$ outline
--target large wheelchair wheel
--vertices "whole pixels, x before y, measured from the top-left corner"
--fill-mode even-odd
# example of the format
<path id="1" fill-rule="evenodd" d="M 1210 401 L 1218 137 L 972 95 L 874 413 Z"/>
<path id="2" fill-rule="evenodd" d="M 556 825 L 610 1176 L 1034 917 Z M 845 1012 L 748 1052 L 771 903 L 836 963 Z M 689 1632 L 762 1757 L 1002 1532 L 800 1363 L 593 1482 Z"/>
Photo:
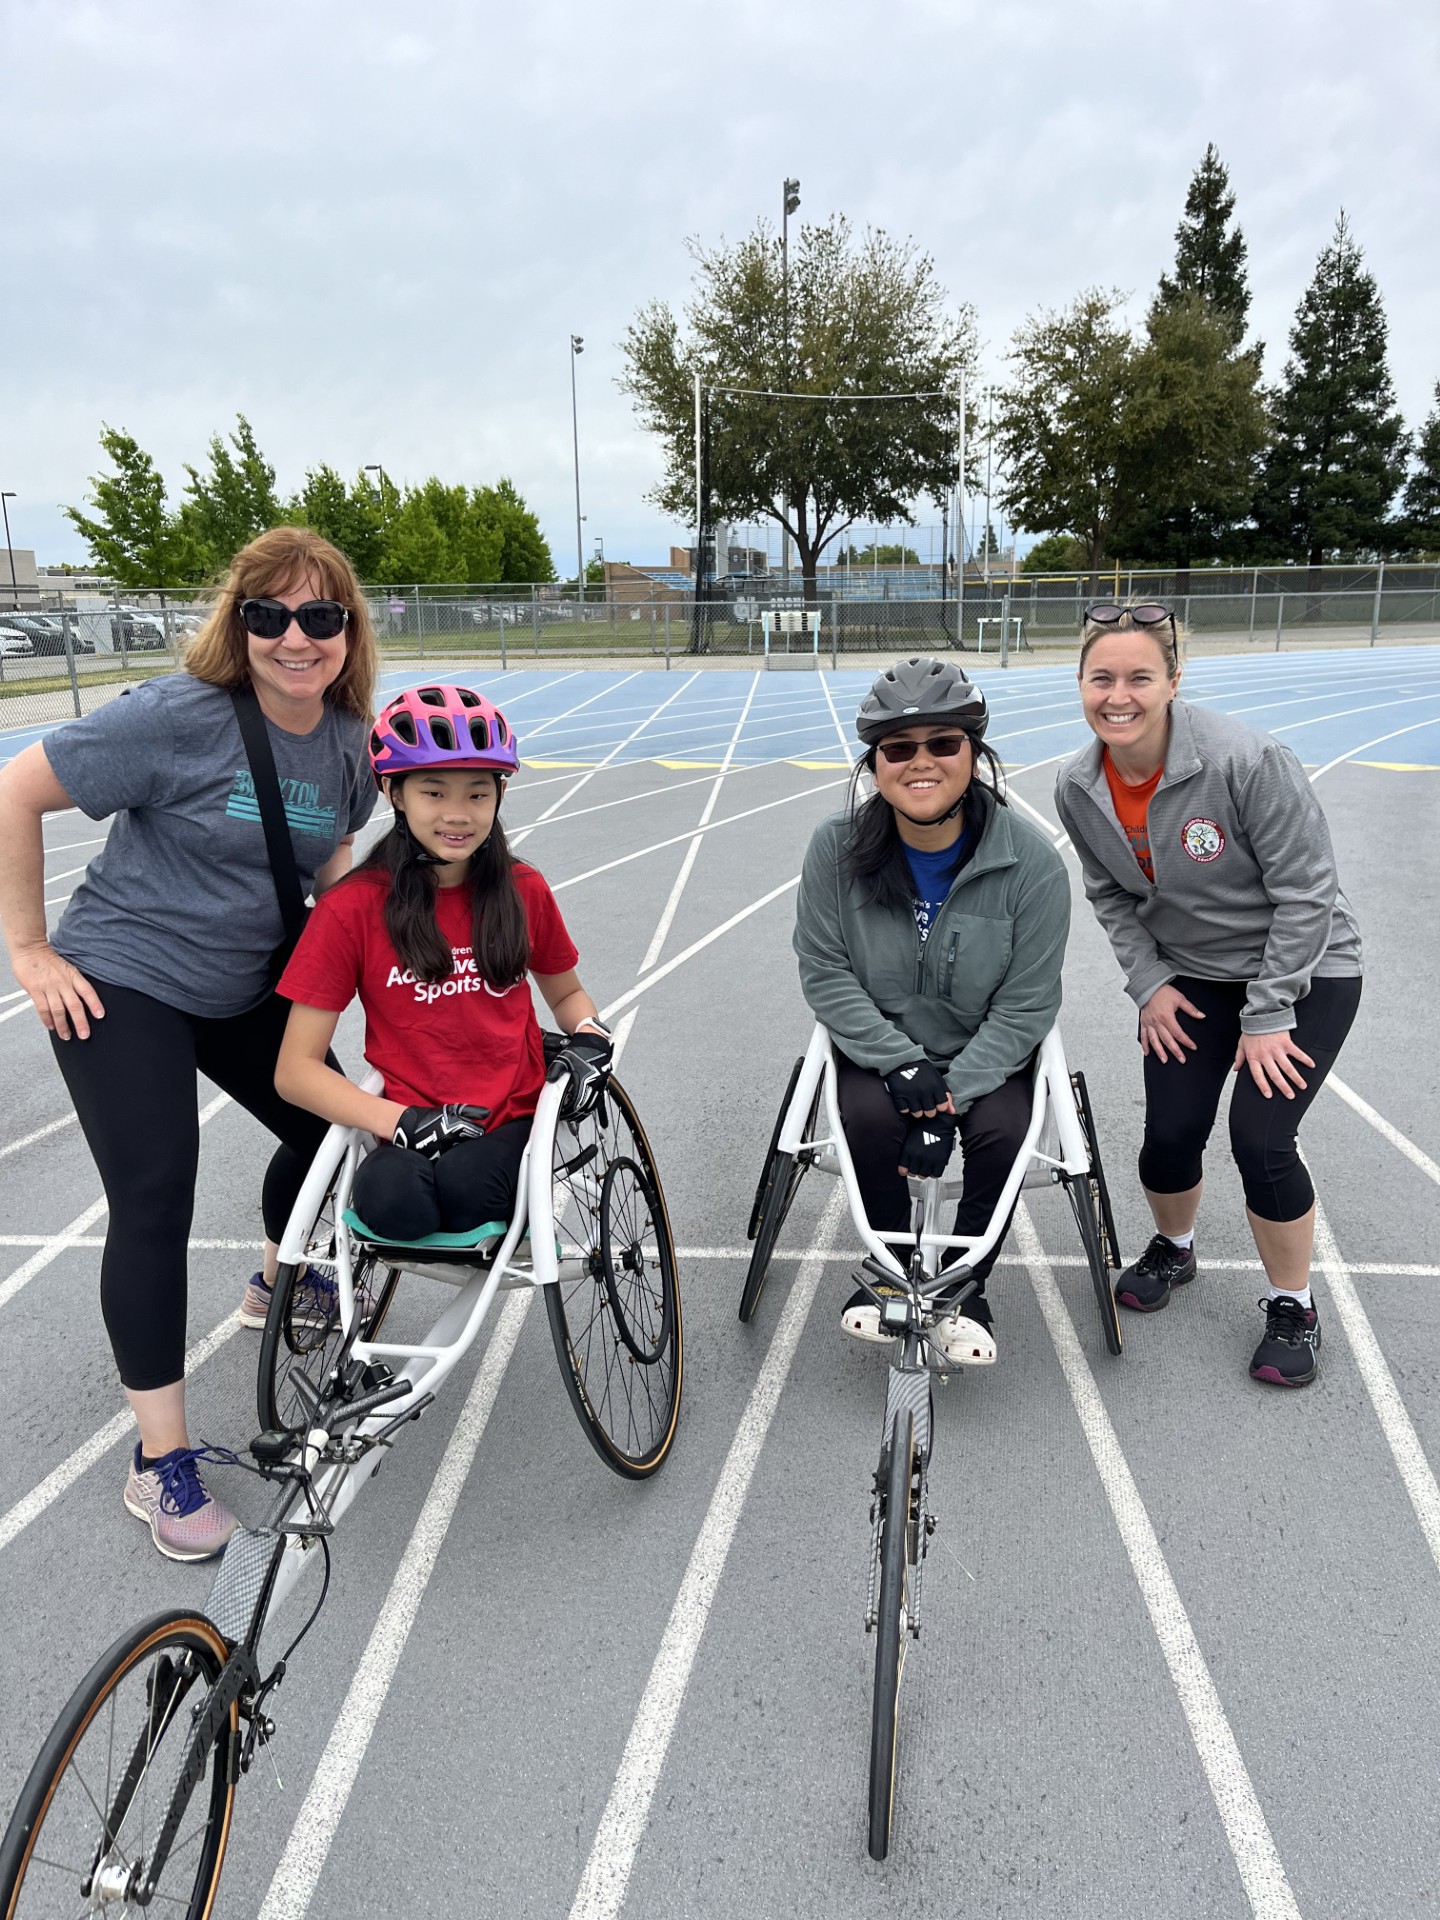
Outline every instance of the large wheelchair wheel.
<path id="1" fill-rule="evenodd" d="M 748 1324 L 757 1309 L 778 1239 L 804 1174 L 811 1163 L 808 1153 L 788 1154 L 779 1149 L 779 1139 L 803 1066 L 803 1058 L 796 1059 L 775 1121 L 747 1227 L 747 1236 L 754 1244 L 742 1291 L 738 1319 Z M 817 1085 L 805 1126 L 807 1136 L 813 1133 L 818 1113 L 821 1088 Z"/>
<path id="2" fill-rule="evenodd" d="M 1086 1140 L 1090 1165 L 1089 1173 L 1068 1177 L 1066 1183 L 1085 1252 L 1108 1352 L 1118 1357 L 1123 1349 L 1123 1336 L 1109 1272 L 1120 1270 L 1122 1261 L 1083 1073 L 1075 1072 L 1070 1076 L 1078 1115 Z"/>
<path id="3" fill-rule="evenodd" d="M 646 1136 L 628 1095 L 612 1077 L 595 1111 L 579 1122 L 562 1118 L 557 1125 L 553 1164 L 557 1231 L 564 1247 L 563 1261 L 573 1269 L 577 1248 L 582 1273 L 545 1287 L 552 1336 L 568 1395 L 597 1454 L 620 1476 L 641 1479 L 657 1471 L 668 1455 L 677 1425 L 683 1370 L 682 1326 L 674 1244 L 660 1181 Z"/>
<path id="4" fill-rule="evenodd" d="M 230 1701 L 205 1752 L 194 1746 L 198 1717 L 225 1661 L 227 1649 L 216 1628 L 201 1615 L 175 1611 L 136 1625 L 112 1646 L 80 1684 L 57 1721 L 26 1781 L 0 1847 L 0 1914 L 7 1920 L 45 1920 L 57 1914 L 142 1911 L 139 1895 L 178 1786 L 189 1766 L 195 1776 L 147 1912 L 178 1912 L 197 1920 L 211 1915 L 228 1839 L 237 1778 L 232 1749 L 238 1726 L 238 1703 Z"/>
<path id="5" fill-rule="evenodd" d="M 257 1411 L 262 1430 L 308 1428 L 313 1408 L 296 1385 L 294 1375 L 302 1373 L 312 1389 L 320 1393 L 355 1338 L 373 1338 L 391 1304 L 400 1270 L 382 1265 L 374 1256 L 356 1257 L 351 1268 L 358 1314 L 349 1340 L 341 1328 L 336 1256 L 338 1226 L 333 1185 L 325 1196 L 306 1239 L 304 1263 L 280 1265 L 262 1334 L 257 1379 Z"/>
<path id="6" fill-rule="evenodd" d="M 914 1470 L 914 1414 L 907 1410 L 897 1414 L 891 1427 L 887 1460 L 882 1463 L 879 1578 L 870 1758 L 868 1851 L 873 1859 L 884 1860 L 889 1851 L 894 1799 L 899 1689 L 909 1628 L 910 1568 L 920 1521 L 911 1513 Z"/>

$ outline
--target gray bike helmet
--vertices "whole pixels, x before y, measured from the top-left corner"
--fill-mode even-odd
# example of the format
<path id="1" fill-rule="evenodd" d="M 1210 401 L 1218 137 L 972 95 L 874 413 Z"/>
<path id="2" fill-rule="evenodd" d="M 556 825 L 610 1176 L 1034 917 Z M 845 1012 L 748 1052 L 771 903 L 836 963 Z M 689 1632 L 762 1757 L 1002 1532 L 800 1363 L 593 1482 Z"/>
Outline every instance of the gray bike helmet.
<path id="1" fill-rule="evenodd" d="M 978 741 L 984 736 L 988 722 L 988 709 L 985 697 L 956 664 L 929 657 L 912 657 L 881 674 L 863 700 L 856 716 L 856 732 L 867 747 L 912 722 L 955 724 Z"/>

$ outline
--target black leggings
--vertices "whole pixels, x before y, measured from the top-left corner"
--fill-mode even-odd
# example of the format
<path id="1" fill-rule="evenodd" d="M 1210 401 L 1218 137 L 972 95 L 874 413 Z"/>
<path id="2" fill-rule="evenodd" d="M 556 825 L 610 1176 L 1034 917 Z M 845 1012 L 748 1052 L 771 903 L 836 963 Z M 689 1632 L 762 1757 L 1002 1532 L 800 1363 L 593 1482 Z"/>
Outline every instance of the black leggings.
<path id="1" fill-rule="evenodd" d="M 437 1159 L 389 1144 L 376 1148 L 358 1164 L 353 1191 L 353 1209 L 366 1226 L 378 1234 L 408 1242 L 435 1232 L 464 1233 L 490 1221 L 509 1222 L 515 1205 L 518 1173 L 533 1115 L 504 1124 L 476 1139 L 453 1147 Z"/>
<path id="2" fill-rule="evenodd" d="M 1296 1063 L 1307 1085 L 1288 1100 L 1277 1090 L 1266 1100 L 1246 1067 L 1238 1073 L 1229 1111 L 1230 1141 L 1250 1212 L 1266 1220 L 1286 1222 L 1302 1218 L 1314 1204 L 1314 1188 L 1296 1147 L 1297 1128 L 1338 1056 L 1358 1010 L 1362 981 L 1355 977 L 1313 979 L 1308 994 L 1296 1003 L 1293 1042 L 1316 1062 L 1313 1070 Z M 1146 1122 L 1138 1169 L 1143 1186 L 1155 1193 L 1183 1193 L 1201 1183 L 1203 1157 L 1225 1085 L 1233 1071 L 1248 983 L 1178 977 L 1170 983 L 1206 1015 L 1201 1021 L 1179 1011 L 1179 1023 L 1197 1044 L 1182 1062 L 1145 1055 Z"/>
<path id="3" fill-rule="evenodd" d="M 122 1382 L 137 1392 L 167 1386 L 183 1378 L 187 1297 L 187 1254 L 198 1162 L 197 1074 L 204 1074 L 282 1141 L 263 1177 L 262 1206 L 266 1235 L 278 1241 L 329 1123 L 282 1100 L 274 1088 L 275 1066 L 290 1004 L 273 996 L 245 1014 L 216 1020 L 187 1014 L 135 990 L 90 977 L 106 1011 L 85 1040 L 51 1041 L 109 1202 L 109 1223 L 101 1267 L 102 1310 Z"/>
<path id="4" fill-rule="evenodd" d="M 858 1066 L 835 1050 L 841 1117 L 868 1218 L 877 1231 L 907 1231 L 912 1224 L 908 1183 L 897 1169 L 908 1122 L 898 1113 L 878 1073 Z M 1028 1067 L 973 1103 L 959 1121 L 959 1143 L 964 1155 L 962 1195 L 953 1227 L 957 1234 L 978 1234 L 986 1228 L 1029 1126 L 1033 1103 L 1033 1077 Z M 992 1250 L 972 1271 L 982 1287 L 994 1265 L 1004 1239 L 1003 1231 Z"/>

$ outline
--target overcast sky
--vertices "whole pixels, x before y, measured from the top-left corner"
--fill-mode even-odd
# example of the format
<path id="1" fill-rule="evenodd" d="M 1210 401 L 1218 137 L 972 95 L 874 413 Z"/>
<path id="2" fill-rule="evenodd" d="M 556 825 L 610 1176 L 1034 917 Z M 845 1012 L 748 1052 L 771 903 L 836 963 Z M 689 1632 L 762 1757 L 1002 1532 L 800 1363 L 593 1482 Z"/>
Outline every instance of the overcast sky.
<path id="1" fill-rule="evenodd" d="M 0 350 L 0 487 L 14 490 L 12 533 L 44 562 L 86 557 L 57 503 L 82 501 L 106 420 L 153 452 L 175 496 L 211 434 L 244 411 L 288 492 L 312 463 L 479 483 L 508 473 L 538 513 L 563 571 L 575 564 L 567 336 L 580 331 L 580 443 L 587 554 L 599 535 L 610 558 L 656 560 L 685 535 L 644 502 L 659 460 L 614 384 L 626 321 L 650 297 L 686 298 L 686 235 L 735 237 L 778 208 L 783 176 L 800 176 L 804 219 L 840 211 L 921 243 L 953 296 L 974 302 L 990 369 L 1024 315 L 1099 282 L 1131 289 L 1136 319 L 1172 250 L 1187 183 L 1209 139 L 1228 165 L 1249 250 L 1253 321 L 1276 377 L 1294 308 L 1343 202 L 1385 298 L 1398 400 L 1412 426 L 1429 410 L 1437 376 L 1440 11 L 1431 0 L 1129 0 L 738 1 L 727 8 L 650 0 L 535 0 L 519 5 L 366 0 L 0 1 L 4 112 Z"/>

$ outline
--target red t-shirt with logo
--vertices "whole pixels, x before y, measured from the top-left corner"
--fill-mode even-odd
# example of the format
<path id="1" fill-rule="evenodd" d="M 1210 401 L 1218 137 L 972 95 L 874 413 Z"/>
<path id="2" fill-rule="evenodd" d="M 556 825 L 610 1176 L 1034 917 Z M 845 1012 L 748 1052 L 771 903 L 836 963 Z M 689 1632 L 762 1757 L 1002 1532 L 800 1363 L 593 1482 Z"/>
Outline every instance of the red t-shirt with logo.
<path id="1" fill-rule="evenodd" d="M 542 1040 L 527 979 L 500 993 L 477 973 L 472 950 L 471 892 L 467 885 L 437 890 L 436 924 L 455 955 L 453 971 L 442 983 L 420 983 L 400 961 L 383 923 L 388 875 L 362 873 L 327 891 L 317 904 L 276 991 L 297 1003 L 340 1013 L 358 995 L 366 1016 L 365 1058 L 383 1075 L 385 1097 L 407 1105 L 476 1104 L 490 1108 L 490 1128 L 534 1112 L 544 1077 Z M 529 925 L 532 971 L 541 975 L 567 972 L 579 959 L 551 890 L 535 868 L 517 862 L 513 872 Z"/>
<path id="2" fill-rule="evenodd" d="M 1154 873 L 1148 825 L 1148 805 L 1158 787 L 1164 771 L 1163 763 L 1149 778 L 1138 784 L 1124 782 L 1114 765 L 1108 748 L 1102 748 L 1102 759 L 1107 782 L 1117 817 L 1145 877 L 1154 885 Z"/>

